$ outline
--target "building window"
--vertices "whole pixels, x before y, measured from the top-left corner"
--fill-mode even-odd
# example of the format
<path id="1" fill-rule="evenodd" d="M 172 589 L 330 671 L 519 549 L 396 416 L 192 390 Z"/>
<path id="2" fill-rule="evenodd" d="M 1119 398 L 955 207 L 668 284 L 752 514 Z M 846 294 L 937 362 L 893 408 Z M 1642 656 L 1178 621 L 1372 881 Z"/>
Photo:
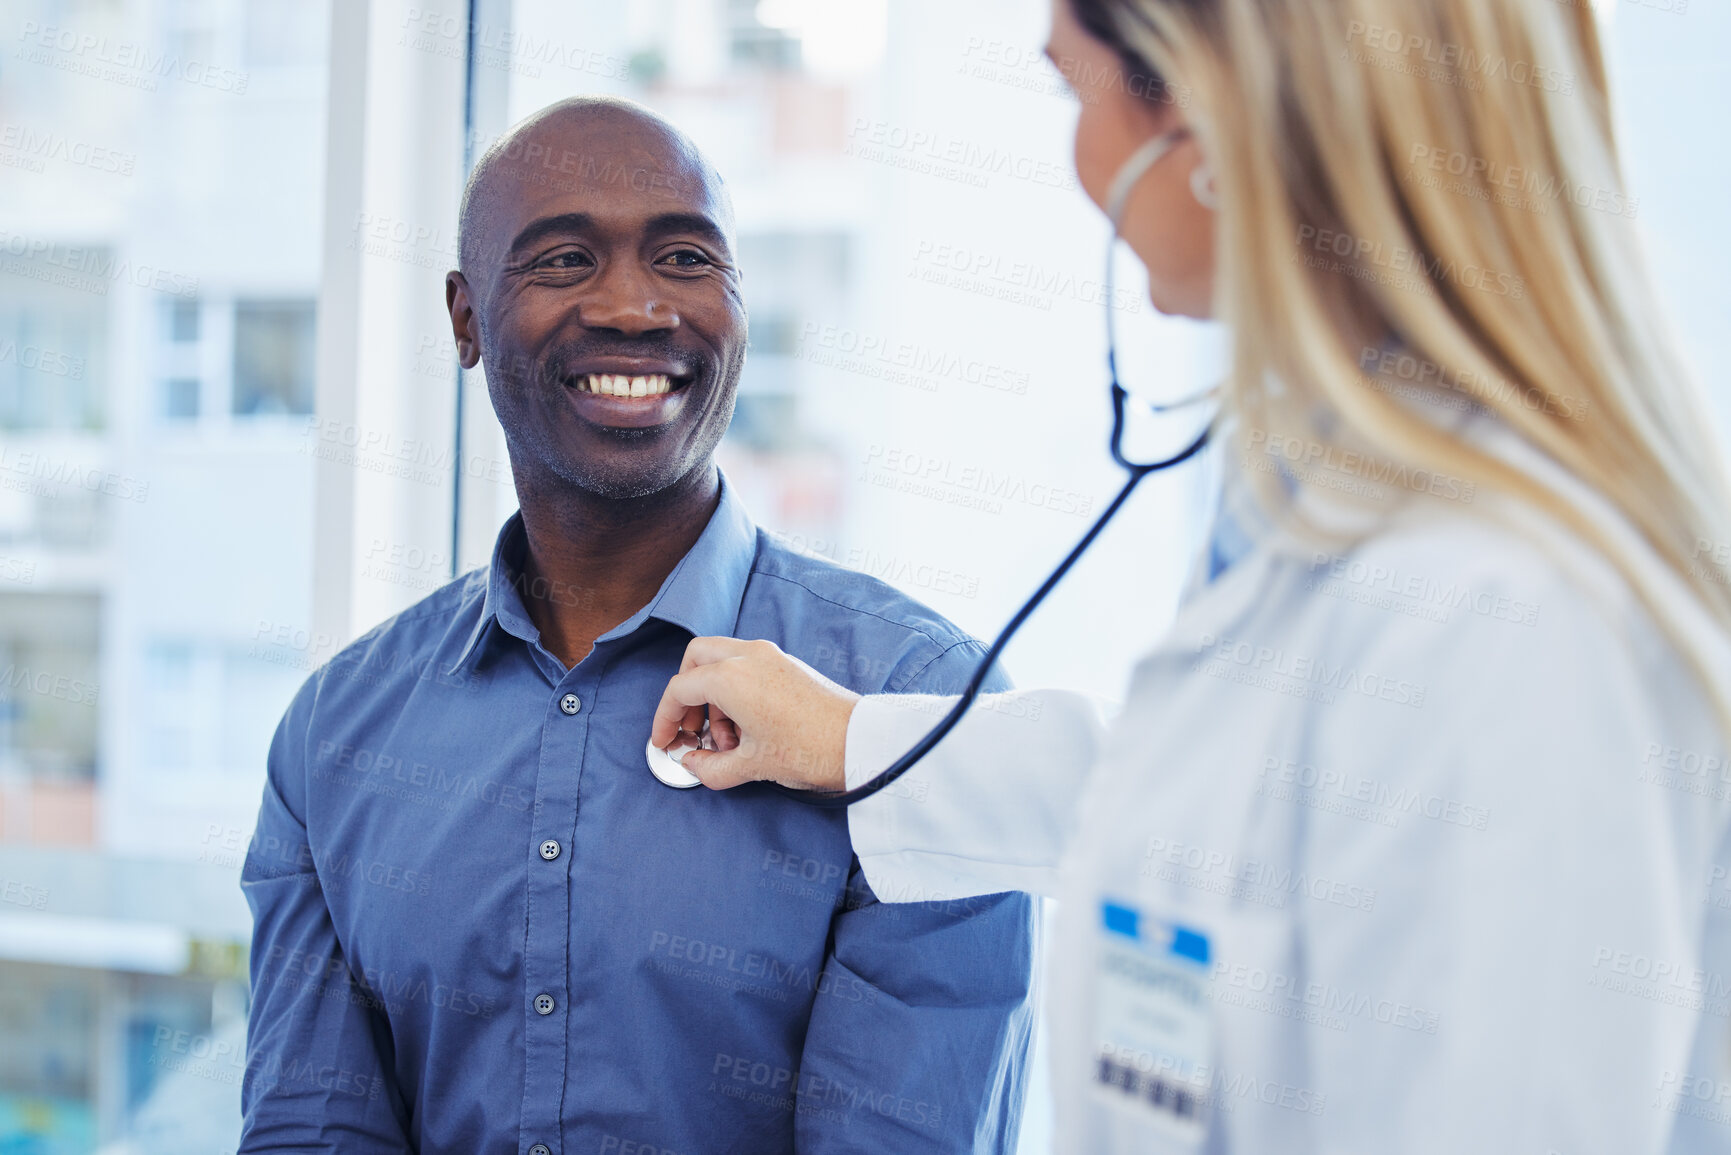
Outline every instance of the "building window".
<path id="1" fill-rule="evenodd" d="M 278 414 L 311 414 L 313 407 L 315 345 L 315 309 L 312 301 L 241 301 L 235 305 L 232 412 L 239 417 Z"/>
<path id="2" fill-rule="evenodd" d="M 801 63 L 801 45 L 799 39 L 783 28 L 766 23 L 760 18 L 761 0 L 729 0 L 726 11 L 729 55 L 734 65 L 774 72 L 798 71 Z"/>
<path id="3" fill-rule="evenodd" d="M 164 383 L 163 412 L 165 417 L 176 419 L 188 419 L 197 417 L 199 409 L 199 381 L 194 378 L 173 378 Z"/>
<path id="4" fill-rule="evenodd" d="M 146 646 L 141 698 L 146 723 L 141 763 L 154 774 L 179 774 L 256 776 L 264 770 L 271 735 L 306 673 L 299 652 L 240 646 L 199 638 L 161 638 Z"/>
<path id="5" fill-rule="evenodd" d="M 0 594 L 0 772 L 69 780 L 89 780 L 95 773 L 98 726 L 98 669 L 99 600 L 93 596 L 69 594 Z"/>
<path id="6" fill-rule="evenodd" d="M 195 299 L 178 299 L 169 303 L 169 339 L 176 343 L 196 342 L 199 338 L 200 303 Z"/>
<path id="7" fill-rule="evenodd" d="M 206 303 L 200 299 L 176 298 L 162 304 L 158 373 L 158 412 L 163 418 L 179 420 L 195 419 L 200 415 L 204 349 L 203 344 L 208 326 L 203 324 L 202 313 Z"/>
<path id="8" fill-rule="evenodd" d="M 75 248 L 58 245 L 45 259 L 28 256 L 11 257 L 0 277 L 0 428 L 11 430 L 97 430 L 102 429 L 107 315 L 106 283 L 87 275 L 67 276 L 63 267 Z M 78 268 L 105 268 L 111 263 L 108 250 L 88 249 Z"/>

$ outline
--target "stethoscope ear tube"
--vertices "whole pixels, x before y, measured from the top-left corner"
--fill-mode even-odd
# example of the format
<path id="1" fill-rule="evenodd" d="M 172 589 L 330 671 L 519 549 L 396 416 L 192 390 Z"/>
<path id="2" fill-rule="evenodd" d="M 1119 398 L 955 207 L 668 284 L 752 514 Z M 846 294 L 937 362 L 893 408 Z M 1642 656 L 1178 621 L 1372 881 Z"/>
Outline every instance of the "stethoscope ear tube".
<path id="1" fill-rule="evenodd" d="M 1119 228 L 1130 193 L 1141 178 L 1173 148 L 1190 135 L 1188 127 L 1180 126 L 1152 138 L 1143 144 L 1122 163 L 1109 186 L 1104 207 L 1105 213 L 1115 232 Z"/>

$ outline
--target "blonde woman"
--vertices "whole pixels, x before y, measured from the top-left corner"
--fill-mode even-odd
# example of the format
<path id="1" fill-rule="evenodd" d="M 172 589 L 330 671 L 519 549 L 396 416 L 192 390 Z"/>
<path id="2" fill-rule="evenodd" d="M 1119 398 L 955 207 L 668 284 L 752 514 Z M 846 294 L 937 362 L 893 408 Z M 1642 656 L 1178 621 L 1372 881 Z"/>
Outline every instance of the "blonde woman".
<path id="1" fill-rule="evenodd" d="M 1057 0 L 1048 51 L 1082 98 L 1074 152 L 1081 184 L 1145 264 L 1158 308 L 1228 322 L 1236 350 L 1214 439 L 1226 463 L 1229 514 L 1166 640 L 1142 661 L 1110 728 L 1087 698 L 1057 690 L 990 696 L 895 787 L 849 811 L 854 845 L 877 896 L 895 902 L 1024 889 L 1060 898 L 1048 1011 L 1060 1148 L 1076 1152 L 1688 1152 L 1731 1147 L 1731 865 L 1727 842 L 1727 490 L 1706 421 L 1672 353 L 1626 212 L 1593 13 L 1585 0 Z M 657 714 L 656 744 L 709 720 L 719 748 L 685 755 L 684 764 L 713 788 L 770 778 L 833 790 L 867 781 L 927 730 L 944 700 L 852 696 L 764 643 L 697 638 Z"/>

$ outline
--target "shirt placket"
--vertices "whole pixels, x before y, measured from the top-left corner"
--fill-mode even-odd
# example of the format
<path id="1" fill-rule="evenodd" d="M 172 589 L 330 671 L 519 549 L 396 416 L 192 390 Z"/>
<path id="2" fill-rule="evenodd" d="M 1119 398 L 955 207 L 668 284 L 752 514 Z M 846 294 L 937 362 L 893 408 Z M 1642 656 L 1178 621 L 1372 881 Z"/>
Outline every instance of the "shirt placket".
<path id="1" fill-rule="evenodd" d="M 544 716 L 531 840 L 520 852 L 529 855 L 524 963 L 525 1082 L 520 1139 L 520 1155 L 563 1155 L 562 1112 L 569 1057 L 569 950 L 571 923 L 569 868 L 581 776 L 599 664 L 592 660 L 561 676 L 541 662 L 553 683 Z"/>

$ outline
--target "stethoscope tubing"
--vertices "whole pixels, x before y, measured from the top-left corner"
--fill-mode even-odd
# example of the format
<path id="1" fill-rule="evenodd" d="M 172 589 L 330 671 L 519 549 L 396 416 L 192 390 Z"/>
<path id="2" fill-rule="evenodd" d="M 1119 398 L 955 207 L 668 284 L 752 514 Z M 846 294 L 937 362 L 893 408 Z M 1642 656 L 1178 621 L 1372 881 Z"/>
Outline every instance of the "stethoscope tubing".
<path id="1" fill-rule="evenodd" d="M 1110 441 L 1110 455 L 1128 474 L 1125 484 L 1075 546 L 1000 631 L 976 667 L 960 697 L 942 719 L 892 765 L 863 784 L 843 791 L 803 790 L 768 781 L 762 785 L 810 806 L 840 810 L 881 792 L 906 773 L 950 733 L 976 701 L 988 675 L 1013 637 L 1108 525 L 1145 477 L 1191 460 L 1209 443 L 1213 420 L 1183 449 L 1167 458 L 1152 462 L 1134 462 L 1125 455 L 1122 445 L 1128 394 L 1118 381 L 1114 316 L 1114 252 L 1120 220 L 1135 182 L 1189 133 L 1181 127 L 1149 140 L 1126 160 L 1111 183 L 1106 212 L 1114 230 L 1108 245 L 1104 291 L 1113 426 Z M 1214 395 L 1218 390 L 1211 389 L 1184 400 L 1164 405 L 1148 405 L 1156 413 L 1187 408 Z"/>
<path id="2" fill-rule="evenodd" d="M 1124 391 L 1114 382 L 1114 456 L 1129 472 L 1128 480 L 1077 544 L 1002 629 L 976 667 L 959 699 L 941 720 L 892 765 L 868 781 L 852 789 L 837 792 L 802 790 L 775 783 L 763 783 L 771 789 L 809 805 L 839 810 L 877 794 L 895 782 L 932 750 L 959 722 L 978 697 L 990 671 L 1016 633 L 1098 537 L 1145 477 L 1189 460 L 1206 446 L 1211 431 L 1206 428 L 1180 452 L 1162 461 L 1141 464 L 1125 462 L 1117 450 L 1122 430 Z"/>

